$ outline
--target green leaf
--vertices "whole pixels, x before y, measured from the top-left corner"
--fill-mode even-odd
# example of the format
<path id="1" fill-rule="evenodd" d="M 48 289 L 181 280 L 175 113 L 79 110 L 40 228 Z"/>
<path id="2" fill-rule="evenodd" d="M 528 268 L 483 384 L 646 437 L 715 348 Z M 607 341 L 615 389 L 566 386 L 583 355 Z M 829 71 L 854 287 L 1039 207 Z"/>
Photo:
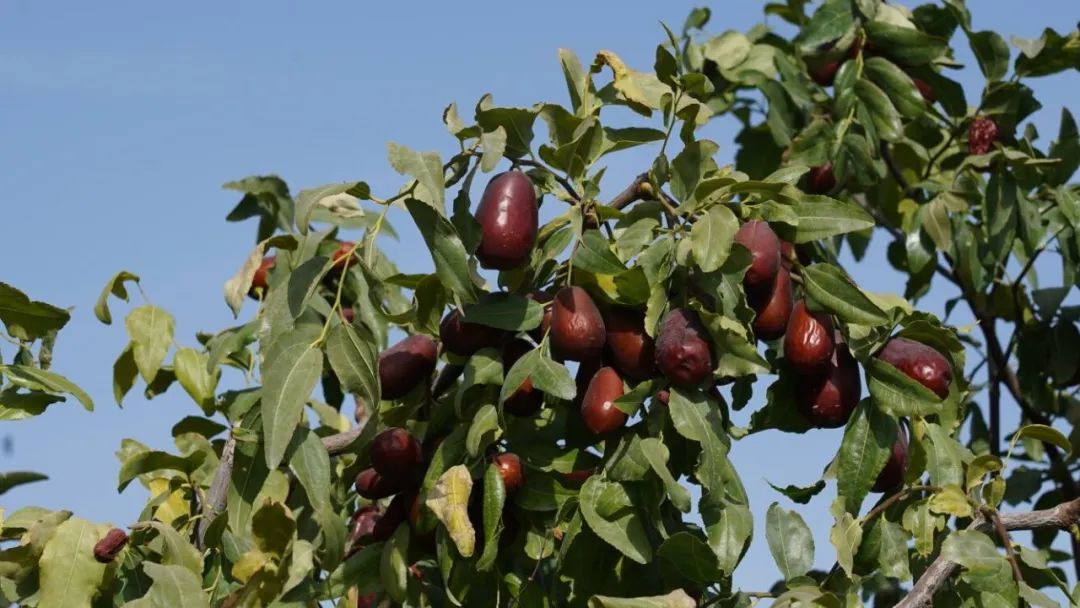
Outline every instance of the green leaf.
<path id="1" fill-rule="evenodd" d="M 239 314 L 245 299 L 251 288 L 254 275 L 261 264 L 266 251 L 269 247 L 277 247 L 281 249 L 295 249 L 297 245 L 296 237 L 290 235 L 280 235 L 272 237 L 268 237 L 258 243 L 246 259 L 240 269 L 225 283 L 224 292 L 226 302 L 235 316 Z"/>
<path id="2" fill-rule="evenodd" d="M 838 454 L 838 494 L 844 498 L 849 511 L 856 512 L 874 484 L 875 480 L 887 461 L 897 435 L 897 425 L 895 420 L 887 416 L 864 400 L 856 409 L 847 424 Z"/>
<path id="3" fill-rule="evenodd" d="M 0 496 L 13 488 L 22 485 L 39 481 L 47 480 L 48 476 L 37 472 L 21 471 L 14 471 L 12 472 L 0 473 Z"/>
<path id="4" fill-rule="evenodd" d="M 798 244 L 821 240 L 829 237 L 872 228 L 875 224 L 872 217 L 856 205 L 817 195 L 806 195 L 790 207 L 797 219 L 790 230 L 781 229 L 782 234 L 786 239 Z"/>
<path id="5" fill-rule="evenodd" d="M 922 442 L 925 447 L 929 438 L 929 444 L 926 450 L 927 456 L 927 470 L 933 484 L 942 486 L 953 485 L 958 486 L 963 483 L 963 449 L 958 440 L 948 434 L 944 428 L 935 423 L 925 422 L 926 434 Z"/>
<path id="6" fill-rule="evenodd" d="M 178 608 L 209 608 L 209 604 L 203 591 L 200 579 L 187 568 L 177 565 L 160 565 L 148 561 L 143 563 L 146 574 L 154 582 L 146 596 L 150 606 L 154 608 L 166 606 Z"/>
<path id="7" fill-rule="evenodd" d="M 45 337 L 63 328 L 70 318 L 70 314 L 65 310 L 44 302 L 32 301 L 21 291 L 6 283 L 0 282 L 0 319 L 5 325 L 9 334 L 15 338 L 23 340 L 34 340 Z"/>
<path id="8" fill-rule="evenodd" d="M 468 502 L 473 483 L 468 468 L 464 465 L 456 465 L 446 470 L 426 495 L 425 504 L 445 527 L 461 556 L 467 558 L 472 556 L 475 548 L 476 534 L 468 515 Z"/>
<path id="9" fill-rule="evenodd" d="M 728 470 L 730 466 L 727 456 L 729 448 L 717 408 L 710 404 L 702 392 L 696 391 L 692 393 L 673 388 L 670 392 L 668 410 L 677 433 L 701 445 L 701 453 L 696 471 L 697 479 L 707 491 L 720 492 L 724 487 Z"/>
<path id="10" fill-rule="evenodd" d="M 109 530 L 109 526 L 97 525 L 80 518 L 71 518 L 58 525 L 45 545 L 38 565 L 40 592 L 37 604 L 42 607 L 57 608 L 83 608 L 91 606 L 91 601 L 105 582 L 106 565 L 95 561 L 92 548 Z M 196 589 L 201 597 L 202 589 Z"/>
<path id="11" fill-rule="evenodd" d="M 428 205 L 414 199 L 409 199 L 404 202 L 420 231 L 431 254 L 438 277 L 449 290 L 456 294 L 466 302 L 473 302 L 475 298 L 475 288 L 472 282 L 468 261 L 468 255 L 459 235 L 451 222 L 437 213 Z"/>
<path id="12" fill-rule="evenodd" d="M 803 268 L 803 286 L 807 293 L 819 304 L 845 322 L 872 326 L 883 325 L 889 322 L 889 316 L 869 299 L 839 267 L 826 263 L 817 263 Z"/>
<path id="13" fill-rule="evenodd" d="M 126 302 L 128 301 L 128 293 L 124 282 L 130 281 L 138 283 L 141 279 L 136 275 L 127 271 L 120 271 L 110 279 L 101 292 L 95 305 L 94 312 L 97 318 L 103 323 L 109 325 L 112 321 L 111 313 L 108 307 L 108 297 L 110 294 Z"/>
<path id="14" fill-rule="evenodd" d="M 641 564 L 649 563 L 652 559 L 652 548 L 641 517 L 626 490 L 621 484 L 607 481 L 598 476 L 594 475 L 585 482 L 580 493 L 580 508 L 588 526 L 598 536 L 630 559 Z"/>
<path id="15" fill-rule="evenodd" d="M 37 391 L 27 392 L 19 392 L 12 386 L 0 392 L 0 421 L 14 421 L 21 420 L 42 414 L 50 404 L 64 401 L 63 397 L 53 395 Z"/>
<path id="16" fill-rule="evenodd" d="M 318 336 L 318 328 L 300 326 L 281 335 L 271 344 L 260 367 L 262 377 L 264 382 L 261 406 L 263 433 L 267 466 L 273 470 L 281 463 L 301 418 L 304 406 L 322 374 L 323 355 L 316 343 Z"/>
<path id="17" fill-rule="evenodd" d="M 493 293 L 486 296 L 476 303 L 466 307 L 463 321 L 493 327 L 510 331 L 527 331 L 539 327 L 543 315 L 544 309 L 540 303 L 530 298 L 507 293 Z"/>
<path id="18" fill-rule="evenodd" d="M 837 551 L 837 562 L 849 576 L 852 576 L 854 564 L 854 557 L 861 543 L 863 531 L 860 522 L 847 512 L 843 512 L 837 519 L 830 532 L 830 541 Z"/>
<path id="19" fill-rule="evenodd" d="M 501 436 L 502 432 L 499 422 L 497 408 L 491 404 L 485 404 L 473 415 L 466 439 L 466 447 L 469 454 L 473 457 L 479 456 L 481 451 Z"/>
<path id="20" fill-rule="evenodd" d="M 717 557 L 719 568 L 728 576 L 732 575 L 749 545 L 753 535 L 753 518 L 749 508 L 745 505 L 718 498 L 714 495 L 703 495 L 699 507 L 708 538 L 709 546 Z"/>
<path id="21" fill-rule="evenodd" d="M 816 51 L 820 45 L 838 39 L 847 32 L 854 22 L 854 18 L 851 2 L 846 0 L 826 0 L 814 13 L 801 32 L 799 46 L 808 51 Z"/>
<path id="22" fill-rule="evenodd" d="M 1010 53 L 1009 47 L 1005 40 L 994 31 L 987 30 L 978 32 L 969 32 L 969 38 L 970 46 L 982 72 L 988 81 L 992 82 L 1001 80 L 1008 72 Z"/>
<path id="23" fill-rule="evenodd" d="M 502 107 L 487 107 L 482 109 L 478 106 L 475 116 L 478 125 L 486 132 L 492 131 L 501 126 L 505 131 L 507 136 L 506 147 L 506 155 L 513 158 L 518 158 L 528 155 L 534 134 L 533 127 L 537 113 L 530 109 Z M 490 96 L 484 99 L 490 102 Z M 480 106 L 486 105 L 482 100 Z"/>
<path id="24" fill-rule="evenodd" d="M 774 502 L 768 509 L 766 517 L 766 536 L 769 549 L 786 581 L 806 574 L 813 565 L 814 555 L 814 541 L 811 531 L 801 516 L 794 511 L 785 510 Z"/>
<path id="25" fill-rule="evenodd" d="M 177 379 L 186 392 L 207 412 L 212 412 L 216 388 L 220 373 L 216 368 L 212 375 L 208 370 L 208 355 L 197 351 L 191 348 L 181 348 L 175 352 L 173 366 Z"/>
<path id="26" fill-rule="evenodd" d="M 1026 438 L 1032 438 L 1050 444 L 1057 446 L 1065 452 L 1066 457 L 1071 456 L 1072 450 L 1072 445 L 1068 438 L 1064 436 L 1061 432 L 1047 425 L 1035 424 L 1030 424 L 1020 428 L 1015 435 L 1013 441 L 1013 446 L 1019 439 Z"/>
<path id="27" fill-rule="evenodd" d="M 680 201 L 683 208 L 689 209 L 697 202 L 694 193 L 698 185 L 706 176 L 718 167 L 713 159 L 720 147 L 715 143 L 707 140 L 700 140 L 687 145 L 671 162 L 671 184 L 672 194 Z"/>
<path id="28" fill-rule="evenodd" d="M 1017 74 L 1029 77 L 1044 76 L 1068 70 L 1080 70 L 1080 31 L 1074 31 L 1063 37 L 1051 28 L 1046 28 L 1040 38 L 1034 46 L 1026 49 L 1021 46 L 1021 54 L 1016 58 L 1015 67 Z M 1014 37 L 1013 42 L 1018 42 Z"/>
<path id="29" fill-rule="evenodd" d="M 899 524 L 880 518 L 874 525 L 871 533 L 877 535 L 878 545 L 878 563 L 883 575 L 906 581 L 912 578 L 909 565 L 910 560 L 908 549 L 909 535 Z"/>
<path id="30" fill-rule="evenodd" d="M 580 245 L 574 253 L 572 263 L 575 269 L 580 269 L 597 274 L 606 275 L 618 275 L 625 271 L 626 267 L 612 251 L 608 240 L 597 230 L 587 230 L 581 236 Z"/>
<path id="31" fill-rule="evenodd" d="M 366 325 L 355 320 L 353 324 L 338 324 L 331 328 L 327 338 L 326 351 L 329 362 L 343 389 L 361 398 L 368 404 L 377 404 L 381 398 L 380 378 L 378 372 L 378 344 L 374 335 Z"/>
<path id="32" fill-rule="evenodd" d="M 739 227 L 739 223 L 733 212 L 724 205 L 714 205 L 705 213 L 700 216 L 691 229 L 690 236 L 694 259 L 703 272 L 712 272 L 720 268 L 727 259 L 734 241 L 734 237 Z"/>
<path id="33" fill-rule="evenodd" d="M 946 40 L 920 31 L 914 28 L 904 27 L 878 20 L 866 22 L 864 26 L 868 37 L 875 48 L 883 49 L 886 55 L 905 66 L 924 65 L 942 56 L 948 48 L 948 44 Z"/>
<path id="34" fill-rule="evenodd" d="M 685 580 L 700 586 L 706 586 L 722 578 L 717 558 L 705 541 L 690 532 L 677 532 L 666 539 L 657 550 L 656 555 L 661 569 L 667 580 Z"/>
<path id="35" fill-rule="evenodd" d="M 294 319 L 298 318 L 305 310 L 308 303 L 319 287 L 322 277 L 331 267 L 331 262 L 329 258 L 324 256 L 315 256 L 303 262 L 289 274 L 286 290 L 288 309 Z"/>
<path id="36" fill-rule="evenodd" d="M 69 394 L 75 397 L 84 407 L 88 411 L 93 411 L 94 403 L 88 394 L 68 379 L 58 374 L 37 368 L 23 365 L 11 365 L 9 366 L 0 366 L 0 374 L 5 375 L 12 384 L 33 390 L 43 391 L 54 394 Z"/>
<path id="37" fill-rule="evenodd" d="M 902 520 L 904 529 L 912 533 L 915 539 L 915 549 L 922 557 L 928 557 L 934 550 L 936 533 L 944 528 L 946 523 L 945 518 L 934 514 L 929 510 L 929 503 L 926 499 L 913 504 L 905 510 Z"/>
<path id="38" fill-rule="evenodd" d="M 669 456 L 668 449 L 660 439 L 651 437 L 640 440 L 640 450 L 652 469 L 660 478 L 664 485 L 665 490 L 673 505 L 684 513 L 690 513 L 691 499 L 688 489 L 679 483 L 669 470 L 667 464 Z"/>
<path id="39" fill-rule="evenodd" d="M 197 576 L 201 576 L 203 569 L 203 558 L 201 553 L 172 526 L 155 521 L 146 524 L 157 532 L 161 539 L 163 547 L 162 556 L 162 565 L 172 565 L 184 567 Z"/>
<path id="40" fill-rule="evenodd" d="M 922 115 L 927 109 L 926 103 L 911 77 L 904 71 L 888 60 L 882 57 L 870 57 L 865 60 L 865 70 L 870 79 L 882 89 L 899 112 L 906 117 L 916 118 Z"/>
<path id="41" fill-rule="evenodd" d="M 693 608 L 697 605 L 696 601 L 680 588 L 665 595 L 630 598 L 625 598 L 596 595 L 589 599 L 588 608 Z"/>
<path id="42" fill-rule="evenodd" d="M 505 505 L 506 489 L 498 466 L 491 464 L 486 469 L 484 479 L 483 516 L 484 549 L 476 564 L 477 571 L 488 571 L 494 564 L 499 551 L 498 541 L 501 530 L 502 513 Z"/>
<path id="43" fill-rule="evenodd" d="M 972 530 L 959 530 L 950 534 L 942 544 L 941 553 L 942 557 L 959 564 L 975 575 L 984 574 L 991 574 L 997 571 L 1005 558 L 1001 555 L 991 539 L 985 534 Z"/>
<path id="44" fill-rule="evenodd" d="M 171 470 L 186 474 L 190 473 L 198 468 L 202 463 L 205 457 L 204 452 L 194 452 L 187 456 L 179 456 L 156 450 L 145 450 L 124 458 L 118 477 L 118 492 L 122 492 L 133 479 L 142 474 L 165 470 Z"/>
<path id="45" fill-rule="evenodd" d="M 826 486 L 825 480 L 821 479 L 811 486 L 801 487 L 802 486 L 789 485 L 782 488 L 771 483 L 767 482 L 773 489 L 779 492 L 798 504 L 808 504 L 812 498 L 821 492 Z"/>
<path id="46" fill-rule="evenodd" d="M 942 413 L 943 401 L 934 393 L 890 364 L 875 357 L 868 359 L 864 362 L 868 390 L 876 408 L 892 416 L 900 417 L 907 416 L 919 416 L 924 417 Z"/>
<path id="47" fill-rule="evenodd" d="M 890 141 L 897 141 L 903 137 L 903 126 L 898 111 L 886 94 L 876 84 L 866 79 L 859 79 L 855 84 L 854 88 L 855 94 L 864 105 L 869 113 L 874 127 L 882 140 Z"/>
<path id="48" fill-rule="evenodd" d="M 441 161 L 437 152 L 418 152 L 393 142 L 387 142 L 388 159 L 392 167 L 401 175 L 407 175 L 417 180 L 419 187 L 417 198 L 424 201 L 441 216 L 445 216 L 445 195 L 444 174 Z"/>
<path id="49" fill-rule="evenodd" d="M 171 314 L 161 308 L 151 305 L 143 305 L 131 311 L 125 321 L 127 331 L 132 343 L 134 360 L 141 376 L 149 385 L 154 379 L 163 363 L 173 339 L 175 322 Z"/>
<path id="50" fill-rule="evenodd" d="M 552 360 L 541 352 L 539 347 L 523 355 L 507 372 L 500 393 L 499 401 L 500 405 L 515 392 L 526 379 L 531 379 L 534 387 L 547 394 L 560 399 L 569 400 L 574 398 L 577 390 L 573 379 L 566 367 Z"/>
<path id="51" fill-rule="evenodd" d="M 300 234 L 308 234 L 309 228 L 308 224 L 312 221 L 328 221 L 338 223 L 363 217 L 364 211 L 356 199 L 370 199 L 370 185 L 361 181 L 330 184 L 300 191 L 297 196 L 295 222 Z"/>
<path id="52" fill-rule="evenodd" d="M 331 494 L 331 467 L 329 455 L 319 436 L 307 428 L 301 428 L 294 438 L 288 465 L 290 470 L 304 489 L 311 504 L 316 507 L 321 503 L 329 498 Z"/>
<path id="53" fill-rule="evenodd" d="M 480 138 L 483 154 L 480 166 L 481 170 L 486 173 L 494 170 L 498 163 L 502 158 L 506 149 L 507 139 L 507 134 L 505 129 L 500 125 L 492 131 L 482 133 Z"/>

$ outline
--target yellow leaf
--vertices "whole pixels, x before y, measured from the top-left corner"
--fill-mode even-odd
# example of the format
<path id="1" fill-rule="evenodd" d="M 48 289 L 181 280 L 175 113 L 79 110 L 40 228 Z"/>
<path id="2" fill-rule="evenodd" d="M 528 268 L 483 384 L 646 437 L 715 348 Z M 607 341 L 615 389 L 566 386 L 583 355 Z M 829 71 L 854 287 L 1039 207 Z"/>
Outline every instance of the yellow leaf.
<path id="1" fill-rule="evenodd" d="M 269 556 L 257 549 L 252 549 L 240 557 L 234 565 L 231 572 L 233 577 L 239 581 L 245 583 L 265 566 L 269 560 Z"/>
<path id="2" fill-rule="evenodd" d="M 944 487 L 941 491 L 932 496 L 929 501 L 929 507 L 931 511 L 941 514 L 948 514 L 963 518 L 972 516 L 972 508 L 966 496 L 959 486 L 955 485 L 949 485 Z"/>
<path id="3" fill-rule="evenodd" d="M 463 465 L 457 465 L 447 470 L 427 493 L 425 504 L 446 528 L 462 557 L 472 557 L 475 547 L 475 532 L 467 512 L 468 501 L 473 483 L 468 468 Z"/>

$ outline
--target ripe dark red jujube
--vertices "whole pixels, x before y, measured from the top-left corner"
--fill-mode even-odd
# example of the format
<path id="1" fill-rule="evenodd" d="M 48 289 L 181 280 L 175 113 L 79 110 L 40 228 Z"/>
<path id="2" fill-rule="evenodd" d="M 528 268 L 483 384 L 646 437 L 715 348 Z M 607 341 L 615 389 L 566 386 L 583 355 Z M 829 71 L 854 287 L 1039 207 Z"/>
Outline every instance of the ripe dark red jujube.
<path id="1" fill-rule="evenodd" d="M 781 244 L 779 238 L 766 222 L 756 220 L 744 223 L 737 231 L 734 240 L 751 252 L 752 261 L 743 278 L 743 283 L 748 291 L 769 291 L 781 266 Z"/>
<path id="2" fill-rule="evenodd" d="M 672 384 L 681 388 L 693 388 L 710 376 L 713 368 L 712 344 L 695 310 L 688 308 L 676 308 L 666 315 L 660 326 L 655 352 L 657 367 Z"/>
<path id="3" fill-rule="evenodd" d="M 554 356 L 576 361 L 586 361 L 599 357 L 606 341 L 605 324 L 598 308 L 585 290 L 579 287 L 565 287 L 558 292 L 552 304 L 551 329 L 550 328 L 552 352 Z"/>
<path id="4" fill-rule="evenodd" d="M 934 348 L 907 338 L 895 337 L 890 340 L 877 355 L 879 359 L 891 364 L 909 377 L 917 381 L 943 399 L 948 396 L 953 373 L 951 365 L 948 360 Z"/>
<path id="5" fill-rule="evenodd" d="M 645 330 L 643 312 L 623 307 L 612 307 L 605 312 L 604 321 L 606 336 L 605 352 L 606 358 L 624 377 L 636 382 L 644 381 L 654 376 L 656 372 L 655 359 L 655 343 Z"/>
<path id="6" fill-rule="evenodd" d="M 891 449 L 889 458 L 876 479 L 871 491 L 878 492 L 886 492 L 894 489 L 902 485 L 907 471 L 908 463 L 908 435 L 902 424 L 898 430 L 897 437 Z"/>
<path id="7" fill-rule="evenodd" d="M 749 304 L 755 311 L 756 315 L 752 326 L 756 338 L 763 340 L 774 340 L 784 335 L 794 306 L 792 283 L 789 271 L 785 268 L 781 268 L 777 274 L 770 291 L 763 293 L 748 293 Z"/>
<path id="8" fill-rule="evenodd" d="M 595 435 L 604 435 L 623 427 L 629 417 L 615 405 L 615 401 L 624 394 L 623 383 L 617 371 L 611 367 L 603 367 L 592 378 L 581 405 L 581 413 L 586 427 Z"/>
<path id="9" fill-rule="evenodd" d="M 516 454 L 508 452 L 499 455 L 494 458 L 492 462 L 497 468 L 503 481 L 506 492 L 509 495 L 513 494 L 524 484 L 524 475 L 520 459 Z"/>
<path id="10" fill-rule="evenodd" d="M 465 322 L 460 310 L 456 309 L 448 313 L 443 319 L 440 324 L 439 338 L 445 350 L 454 354 L 462 356 L 470 356 L 483 348 L 498 346 L 506 335 L 504 331 L 496 328 L 476 323 Z"/>
<path id="11" fill-rule="evenodd" d="M 361 471 L 357 476 L 354 483 L 355 489 L 360 496 L 369 500 L 377 500 L 391 496 L 401 490 L 401 486 L 392 479 L 381 475 L 372 467 L 370 467 Z"/>
<path id="12" fill-rule="evenodd" d="M 402 485 L 418 477 L 423 465 L 423 453 L 421 444 L 414 436 L 405 429 L 398 427 L 391 427 L 379 433 L 373 441 L 371 451 L 372 466 L 379 475 L 387 478 L 392 483 Z"/>
<path id="13" fill-rule="evenodd" d="M 437 357 L 437 345 L 429 337 L 418 334 L 407 337 L 379 355 L 379 371 L 381 386 L 381 397 L 385 400 L 392 400 L 401 398 L 427 379 L 435 368 Z"/>
<path id="14" fill-rule="evenodd" d="M 488 183 L 476 211 L 476 219 L 480 227 L 481 239 L 476 255 L 483 268 L 502 270 L 513 269 L 528 261 L 536 241 L 538 228 L 538 212 L 537 201 L 532 183 L 526 175 L 519 171 L 507 171 L 496 176 Z"/>
<path id="15" fill-rule="evenodd" d="M 830 366 L 827 372 L 816 376 L 796 375 L 795 382 L 795 401 L 801 413 L 811 425 L 821 428 L 838 428 L 845 425 L 861 399 L 861 379 L 857 362 L 851 354 L 846 344 L 838 343 L 835 347 Z"/>
<path id="16" fill-rule="evenodd" d="M 800 300 L 794 305 L 784 336 L 784 353 L 789 364 L 795 372 L 804 375 L 816 375 L 827 371 L 834 349 L 834 328 L 830 317 L 825 313 L 814 313 L 809 311 L 804 300 Z"/>

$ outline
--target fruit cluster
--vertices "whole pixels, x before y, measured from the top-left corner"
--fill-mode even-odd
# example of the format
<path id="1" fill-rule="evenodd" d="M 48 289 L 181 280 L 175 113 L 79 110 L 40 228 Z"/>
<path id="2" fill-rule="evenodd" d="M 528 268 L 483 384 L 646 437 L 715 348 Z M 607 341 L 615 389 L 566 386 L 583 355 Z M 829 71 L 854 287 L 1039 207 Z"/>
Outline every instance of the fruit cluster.
<path id="1" fill-rule="evenodd" d="M 422 334 L 409 335 L 380 354 L 378 364 L 382 400 L 399 400 L 419 387 L 428 387 L 441 352 L 466 360 L 485 348 L 500 352 L 504 373 L 508 373 L 521 358 L 547 343 L 553 360 L 577 362 L 577 395 L 573 402 L 584 428 L 597 440 L 610 436 L 627 424 L 629 416 L 618 404 L 628 385 L 650 382 L 686 390 L 702 388 L 718 396 L 713 377 L 718 355 L 716 346 L 696 309 L 688 306 L 671 308 L 660 320 L 655 339 L 646 330 L 645 309 L 607 304 L 600 306 L 582 286 L 565 285 L 553 293 L 538 289 L 526 294 L 544 310 L 538 327 L 522 334 L 466 320 L 469 308 L 451 310 L 440 322 L 438 342 Z M 742 278 L 747 301 L 756 314 L 751 326 L 757 338 L 783 348 L 784 372 L 793 377 L 794 400 L 800 413 L 812 427 L 831 428 L 845 426 L 863 395 L 859 366 L 832 318 L 797 296 L 795 276 L 801 267 L 794 245 L 780 239 L 767 222 L 755 220 L 742 223 L 733 240 L 749 252 L 750 262 Z M 415 528 L 421 511 L 420 482 L 439 438 L 429 439 L 426 447 L 406 429 L 394 427 L 380 432 L 371 446 L 371 467 L 359 473 L 354 484 L 358 495 L 370 502 L 354 513 L 350 534 L 352 549 L 387 538 L 406 520 Z M 522 172 L 512 171 L 496 176 L 487 187 L 475 215 L 481 230 L 478 258 L 486 268 L 511 270 L 528 262 L 537 237 L 537 205 L 531 182 Z M 875 355 L 942 397 L 948 396 L 952 371 L 947 359 L 932 347 L 901 337 L 894 337 Z M 502 403 L 504 413 L 525 418 L 537 414 L 545 404 L 545 394 L 526 377 Z M 907 466 L 908 436 L 903 427 L 873 489 L 886 492 L 902 483 Z M 493 447 L 486 458 L 497 466 L 508 495 L 520 488 L 526 479 L 520 457 Z M 582 482 L 592 474 L 592 468 L 564 474 L 564 482 Z M 667 404 L 671 393 L 663 388 L 654 394 L 654 403 Z M 470 497 L 471 518 L 478 518 L 480 495 Z M 393 497 L 384 509 L 377 502 Z M 514 517 L 507 509 L 504 522 Z"/>

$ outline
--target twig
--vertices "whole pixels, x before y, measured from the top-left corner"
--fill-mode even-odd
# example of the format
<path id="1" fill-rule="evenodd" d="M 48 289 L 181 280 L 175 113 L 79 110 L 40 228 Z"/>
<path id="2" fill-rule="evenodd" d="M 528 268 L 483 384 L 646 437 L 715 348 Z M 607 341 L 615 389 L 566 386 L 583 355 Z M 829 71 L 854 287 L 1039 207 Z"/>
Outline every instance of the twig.
<path id="1" fill-rule="evenodd" d="M 352 444 L 360 435 L 364 427 L 359 425 L 347 431 L 321 438 L 323 444 L 330 456 L 339 455 L 347 451 Z"/>
<path id="2" fill-rule="evenodd" d="M 1000 456 L 1000 407 L 1001 403 L 1000 376 L 995 362 L 991 359 L 988 364 L 989 386 L 989 433 L 990 453 L 995 456 Z"/>
<path id="3" fill-rule="evenodd" d="M 235 436 L 230 432 L 223 448 L 219 466 L 212 481 L 207 499 L 204 502 L 201 517 L 197 530 L 197 547 L 201 549 L 205 548 L 205 538 L 207 531 L 218 515 L 222 513 L 226 506 L 228 489 L 233 465 L 236 440 Z"/>
<path id="4" fill-rule="evenodd" d="M 862 520 L 864 526 L 891 506 L 917 492 L 923 492 L 936 493 L 941 491 L 941 487 L 929 485 L 922 485 L 918 486 L 912 486 L 885 498 L 881 501 L 864 516 Z"/>
<path id="5" fill-rule="evenodd" d="M 1012 545 L 1011 539 L 1008 532 L 1005 528 L 997 511 L 989 508 L 983 507 L 983 514 L 992 522 L 995 531 L 1001 540 L 1004 546 L 1007 558 L 1010 563 L 1015 581 L 1019 584 L 1024 580 L 1014 551 Z"/>
<path id="6" fill-rule="evenodd" d="M 999 521 L 1004 530 L 1031 530 L 1052 528 L 1067 529 L 1080 523 L 1080 499 L 1074 499 L 1068 502 L 1062 503 L 1053 508 L 1029 512 L 999 515 Z M 924 572 L 916 582 L 908 595 L 895 606 L 895 608 L 919 608 L 932 606 L 933 596 L 951 577 L 960 566 L 940 555 Z M 966 529 L 985 533 L 990 531 L 993 526 L 981 513 Z"/>
<path id="7" fill-rule="evenodd" d="M 891 153 L 887 142 L 881 140 L 880 147 L 880 153 L 890 173 L 901 188 L 905 197 L 917 198 L 918 192 L 912 189 L 910 184 L 904 176 Z"/>
<path id="8" fill-rule="evenodd" d="M 647 196 L 642 186 L 648 183 L 648 177 L 646 173 L 642 173 L 635 178 L 626 188 L 612 199 L 606 206 L 619 210 L 624 208 L 635 201 L 641 200 Z"/>

